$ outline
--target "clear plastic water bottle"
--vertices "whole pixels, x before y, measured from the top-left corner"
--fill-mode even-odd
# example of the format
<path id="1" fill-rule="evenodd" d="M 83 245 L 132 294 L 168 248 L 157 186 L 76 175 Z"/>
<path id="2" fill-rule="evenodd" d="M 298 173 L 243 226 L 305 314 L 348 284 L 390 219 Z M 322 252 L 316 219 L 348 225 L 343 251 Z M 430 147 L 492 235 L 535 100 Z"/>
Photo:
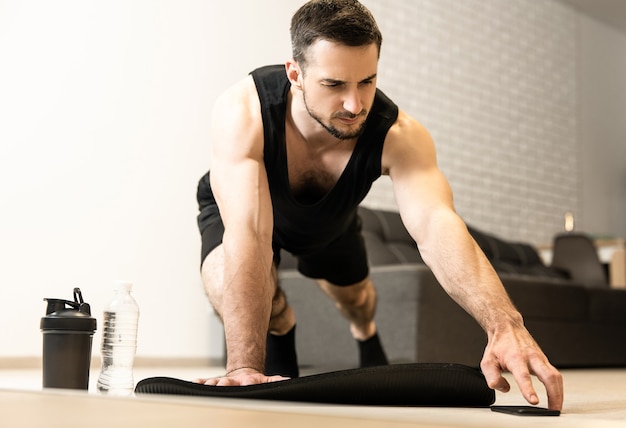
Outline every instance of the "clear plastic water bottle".
<path id="1" fill-rule="evenodd" d="M 101 348 L 102 368 L 97 384 L 98 391 L 104 394 L 115 395 L 132 395 L 134 388 L 133 366 L 136 349 L 139 308 L 131 293 L 133 283 L 125 281 L 117 281 L 113 298 L 104 310 L 103 328 Z"/>

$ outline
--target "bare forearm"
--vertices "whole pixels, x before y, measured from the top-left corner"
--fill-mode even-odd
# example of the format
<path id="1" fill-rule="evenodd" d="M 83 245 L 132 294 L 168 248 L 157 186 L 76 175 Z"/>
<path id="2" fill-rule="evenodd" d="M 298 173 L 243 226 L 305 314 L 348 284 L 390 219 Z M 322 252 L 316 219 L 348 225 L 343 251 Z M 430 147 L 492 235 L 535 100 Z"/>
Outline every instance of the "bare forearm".
<path id="1" fill-rule="evenodd" d="M 462 220 L 452 212 L 443 218 L 432 221 L 430 231 L 425 245 L 424 258 L 443 287 L 454 300 L 473 316 L 485 331 L 490 334 L 500 327 L 507 326 L 523 326 L 521 316 L 512 303 L 493 268 L 471 236 Z"/>
<path id="2" fill-rule="evenodd" d="M 225 330 L 227 353 L 227 372 L 245 367 L 252 368 L 262 372 L 264 365 L 266 337 L 269 323 L 274 285 L 271 279 L 271 255 L 259 245 L 247 245 L 243 247 L 235 245 L 230 246 L 225 242 L 224 248 L 225 252 L 224 283 L 222 305 L 222 317 Z"/>

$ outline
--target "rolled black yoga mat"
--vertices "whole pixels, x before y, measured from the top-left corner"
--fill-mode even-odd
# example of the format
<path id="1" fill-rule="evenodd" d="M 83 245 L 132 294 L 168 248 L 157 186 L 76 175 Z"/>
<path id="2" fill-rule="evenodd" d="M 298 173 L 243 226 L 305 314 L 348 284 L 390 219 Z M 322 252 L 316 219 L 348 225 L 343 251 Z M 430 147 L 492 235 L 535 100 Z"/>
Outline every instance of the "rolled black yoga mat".
<path id="1" fill-rule="evenodd" d="M 495 392 L 487 386 L 484 376 L 478 369 L 458 364 L 434 363 L 410 363 L 335 371 L 264 384 L 245 386 L 208 386 L 173 378 L 163 377 L 146 378 L 138 383 L 135 390 L 136 394 L 163 394 L 231 398 L 260 399 L 305 402 L 362 405 L 419 406 L 474 407 L 488 407 L 495 402 Z"/>

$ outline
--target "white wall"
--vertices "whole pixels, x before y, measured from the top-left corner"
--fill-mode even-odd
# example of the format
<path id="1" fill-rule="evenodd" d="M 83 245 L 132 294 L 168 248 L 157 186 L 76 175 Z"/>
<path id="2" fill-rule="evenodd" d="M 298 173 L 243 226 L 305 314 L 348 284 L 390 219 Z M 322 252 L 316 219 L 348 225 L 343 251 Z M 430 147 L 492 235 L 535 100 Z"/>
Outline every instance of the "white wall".
<path id="1" fill-rule="evenodd" d="M 104 1 L 0 1 L 0 211 L 0 342 L 0 357 L 41 355 L 40 319 L 44 314 L 44 297 L 71 298 L 73 287 L 79 286 L 100 322 L 102 308 L 111 293 L 113 281 L 122 277 L 135 282 L 134 294 L 142 309 L 138 355 L 199 357 L 210 355 L 222 344 L 215 334 L 211 343 L 208 321 L 211 312 L 199 279 L 199 239 L 195 221 L 197 180 L 209 168 L 207 127 L 215 95 L 260 64 L 283 62 L 290 54 L 288 30 L 290 18 L 298 4 L 279 0 L 216 2 L 197 0 L 180 1 L 122 0 Z"/>

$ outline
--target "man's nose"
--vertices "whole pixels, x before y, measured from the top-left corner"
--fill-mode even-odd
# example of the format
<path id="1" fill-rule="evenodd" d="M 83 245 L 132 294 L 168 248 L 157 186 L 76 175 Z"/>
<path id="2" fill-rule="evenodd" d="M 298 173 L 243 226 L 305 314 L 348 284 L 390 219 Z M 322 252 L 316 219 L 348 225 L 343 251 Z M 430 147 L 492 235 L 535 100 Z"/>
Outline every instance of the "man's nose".
<path id="1" fill-rule="evenodd" d="M 359 91 L 355 89 L 356 90 L 351 90 L 347 92 L 343 102 L 343 108 L 347 111 L 355 115 L 359 114 L 362 111 L 363 107 L 360 96 Z"/>

